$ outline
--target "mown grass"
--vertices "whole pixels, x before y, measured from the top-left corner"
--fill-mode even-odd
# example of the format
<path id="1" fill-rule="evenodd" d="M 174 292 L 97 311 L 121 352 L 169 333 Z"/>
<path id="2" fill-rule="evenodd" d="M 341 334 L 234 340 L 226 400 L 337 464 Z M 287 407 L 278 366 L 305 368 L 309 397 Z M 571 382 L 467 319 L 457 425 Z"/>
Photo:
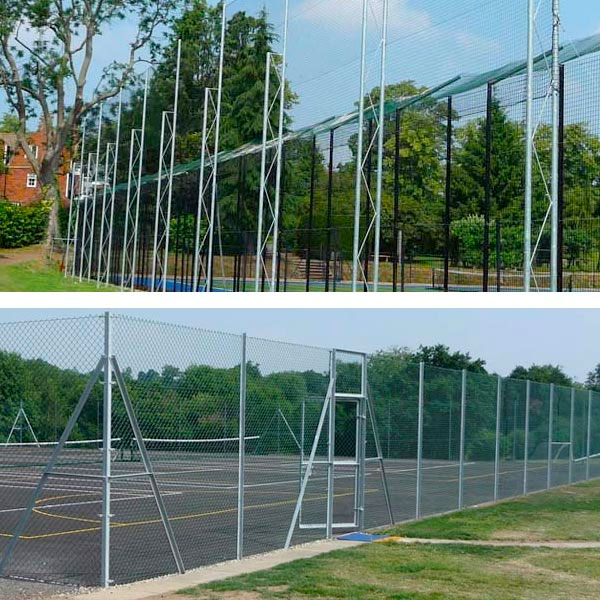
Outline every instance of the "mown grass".
<path id="1" fill-rule="evenodd" d="M 302 600 L 310 598 L 331 599 L 415 600 L 547 600 L 598 599 L 600 582 L 600 549 L 548 548 L 469 546 L 449 543 L 440 545 L 406 544 L 387 541 L 338 551 L 306 560 L 299 560 L 270 569 L 184 590 L 182 595 L 203 600 Z M 589 482 L 491 506 L 390 528 L 386 533 L 405 536 L 454 539 L 575 540 L 600 540 L 597 524 L 600 513 L 600 482 Z"/>
<path id="2" fill-rule="evenodd" d="M 600 582 L 600 550 L 556 550 L 512 548 L 467 547 L 458 545 L 426 546 L 401 545 L 394 543 L 376 543 L 278 566 L 273 569 L 201 586 L 181 592 L 186 596 L 203 600 L 219 600 L 239 598 L 245 600 L 306 599 L 441 600 L 483 599 L 488 600 L 545 599 L 597 599 Z"/>
<path id="3" fill-rule="evenodd" d="M 94 292 L 119 291 L 113 286 L 97 288 L 95 282 L 80 282 L 71 278 L 67 278 L 55 267 L 36 261 L 13 263 L 0 265 L 0 292 Z"/>
<path id="4" fill-rule="evenodd" d="M 409 537 L 473 540 L 555 541 L 553 540 L 567 540 L 600 541 L 600 528 L 596 527 L 600 509 L 600 481 L 586 483 L 537 494 L 487 507 L 467 510 L 439 517 L 434 517 L 389 528 L 383 533 Z"/>

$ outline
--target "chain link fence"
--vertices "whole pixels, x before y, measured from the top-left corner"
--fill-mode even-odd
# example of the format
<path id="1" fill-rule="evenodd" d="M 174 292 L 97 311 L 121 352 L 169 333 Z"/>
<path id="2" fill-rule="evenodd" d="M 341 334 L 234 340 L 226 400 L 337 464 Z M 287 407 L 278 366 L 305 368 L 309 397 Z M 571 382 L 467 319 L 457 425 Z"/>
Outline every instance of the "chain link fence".
<path id="1" fill-rule="evenodd" d="M 371 355 L 304 346 L 117 316 L 0 324 L 0 505 L 0 573 L 7 577 L 91 586 L 134 581 L 273 550 L 350 531 L 419 518 L 600 476 L 600 394 L 592 391 L 415 364 L 385 353 Z"/>

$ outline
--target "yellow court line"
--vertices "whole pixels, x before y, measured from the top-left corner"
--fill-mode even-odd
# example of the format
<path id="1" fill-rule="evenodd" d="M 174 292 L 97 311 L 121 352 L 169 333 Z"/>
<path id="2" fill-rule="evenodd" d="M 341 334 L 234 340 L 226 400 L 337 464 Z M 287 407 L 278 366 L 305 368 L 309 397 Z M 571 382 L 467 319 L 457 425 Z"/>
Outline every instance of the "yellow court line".
<path id="1" fill-rule="evenodd" d="M 26 536 L 20 536 L 24 540 L 35 540 L 74 534 L 100 531 L 101 527 L 92 527 L 73 530 Z M 176 521 L 193 519 L 232 513 L 237 513 L 237 508 L 225 509 L 220 510 L 174 517 L 170 517 L 169 521 Z M 110 528 L 122 528 L 163 523 L 161 519 L 150 520 L 124 523 L 112 523 Z M 270 508 L 284 505 L 295 504 L 296 500 L 287 500 L 284 501 L 245 506 L 245 510 L 265 508 Z M 354 491 L 342 494 L 334 494 L 334 498 L 354 496 Z M 306 502 L 327 499 L 327 495 L 305 499 Z M 364 491 L 366 493 L 374 493 L 380 490 L 373 489 Z M 13 537 L 13 534 L 0 534 L 3 537 Z"/>

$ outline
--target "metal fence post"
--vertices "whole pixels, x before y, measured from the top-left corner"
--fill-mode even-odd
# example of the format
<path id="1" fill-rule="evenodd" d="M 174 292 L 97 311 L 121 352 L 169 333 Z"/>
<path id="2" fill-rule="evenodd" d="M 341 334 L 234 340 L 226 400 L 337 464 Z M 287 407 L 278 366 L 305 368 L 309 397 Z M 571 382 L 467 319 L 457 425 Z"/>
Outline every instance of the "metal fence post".
<path id="1" fill-rule="evenodd" d="M 334 471 L 335 449 L 335 426 L 336 372 L 336 352 L 334 348 L 331 352 L 331 379 L 333 383 L 332 390 L 332 394 L 329 407 L 328 436 L 327 444 L 328 452 L 327 491 L 327 510 L 326 535 L 328 539 L 332 539 L 333 535 L 333 510 L 334 488 Z"/>
<path id="2" fill-rule="evenodd" d="M 102 454 L 103 458 L 102 501 L 102 516 L 101 565 L 101 585 L 108 588 L 110 584 L 110 546 L 111 492 L 111 455 L 112 435 L 111 431 L 112 423 L 112 394 L 111 337 L 111 318 L 110 313 L 106 311 L 104 319 L 104 381 L 103 414 L 103 443 Z"/>
<path id="3" fill-rule="evenodd" d="M 572 470 L 574 455 L 573 449 L 574 437 L 574 418 L 575 396 L 575 389 L 571 387 L 570 408 L 569 438 L 569 454 L 568 477 L 568 481 L 570 485 L 572 482 Z"/>
<path id="4" fill-rule="evenodd" d="M 420 361 L 419 368 L 419 381 L 418 404 L 418 420 L 417 443 L 417 456 L 416 479 L 416 506 L 415 515 L 416 519 L 420 518 L 421 483 L 422 473 L 422 456 L 423 418 L 424 396 L 424 363 Z"/>
<path id="5" fill-rule="evenodd" d="M 237 559 L 240 560 L 243 556 L 244 526 L 244 497 L 245 475 L 245 424 L 246 402 L 246 386 L 247 364 L 246 356 L 247 348 L 247 337 L 244 332 L 241 341 L 240 384 L 239 413 L 238 468 L 238 499 L 237 532 Z"/>
<path id="6" fill-rule="evenodd" d="M 590 476 L 590 465 L 591 443 L 591 418 L 592 396 L 592 391 L 589 389 L 588 396 L 587 426 L 586 443 L 586 480 L 589 480 Z"/>
<path id="7" fill-rule="evenodd" d="M 530 392 L 531 382 L 527 379 L 526 386 L 526 395 L 525 418 L 525 429 L 524 452 L 524 457 L 523 462 L 524 466 L 523 473 L 523 494 L 527 494 L 527 477 L 529 445 L 529 421 L 530 399 Z"/>
<path id="8" fill-rule="evenodd" d="M 500 436 L 501 414 L 502 386 L 502 377 L 498 375 L 497 382 L 497 390 L 496 413 L 495 449 L 494 470 L 494 501 L 498 500 L 499 492 L 499 472 L 500 450 Z"/>
<path id="9" fill-rule="evenodd" d="M 459 465 L 459 487 L 458 508 L 462 510 L 463 504 L 464 472 L 464 453 L 465 431 L 466 394 L 467 374 L 466 368 L 462 370 L 461 395 L 460 433 Z"/>
<path id="10" fill-rule="evenodd" d="M 553 436 L 553 423 L 554 401 L 554 384 L 550 384 L 549 413 L 548 438 L 547 467 L 547 477 L 546 488 L 550 489 L 551 485 L 552 473 L 552 458 Z"/>

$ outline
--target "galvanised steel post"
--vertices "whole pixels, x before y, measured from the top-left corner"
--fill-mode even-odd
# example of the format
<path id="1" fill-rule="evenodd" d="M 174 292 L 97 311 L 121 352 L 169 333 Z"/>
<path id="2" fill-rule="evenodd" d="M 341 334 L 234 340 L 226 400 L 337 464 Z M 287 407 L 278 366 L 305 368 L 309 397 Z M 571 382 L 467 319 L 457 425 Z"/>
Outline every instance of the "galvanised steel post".
<path id="1" fill-rule="evenodd" d="M 529 444 L 529 428 L 530 406 L 530 394 L 531 382 L 527 379 L 526 386 L 526 395 L 525 418 L 525 429 L 524 452 L 524 461 L 523 484 L 523 494 L 527 493 L 528 464 Z"/>
<path id="2" fill-rule="evenodd" d="M 499 496 L 499 473 L 500 451 L 501 416 L 502 386 L 502 380 L 501 376 L 498 376 L 497 381 L 496 416 L 495 439 L 495 448 L 494 471 L 494 500 L 496 501 Z"/>
<path id="3" fill-rule="evenodd" d="M 247 337 L 245 333 L 242 335 L 241 346 L 240 380 L 239 419 L 238 480 L 237 535 L 237 559 L 241 560 L 243 556 L 244 528 L 245 466 L 245 425 L 246 403 L 247 351 Z"/>
<path id="4" fill-rule="evenodd" d="M 326 267 L 325 288 L 325 292 L 329 292 L 330 278 L 331 243 L 332 213 L 333 187 L 333 169 L 334 153 L 335 131 L 333 128 L 330 132 L 329 145 L 328 181 L 327 194 L 327 231 L 326 254 Z M 334 264 L 334 278 L 335 276 L 335 262 Z"/>
<path id="5" fill-rule="evenodd" d="M 420 361 L 419 368 L 419 382 L 418 405 L 418 418 L 417 441 L 417 455 L 416 478 L 416 504 L 415 517 L 416 519 L 420 518 L 421 485 L 422 475 L 422 461 L 423 439 L 423 420 L 424 398 L 424 363 Z"/>
<path id="6" fill-rule="evenodd" d="M 207 264 L 207 279 L 205 287 L 205 292 L 212 291 L 213 283 L 214 223 L 216 210 L 218 178 L 218 157 L 220 145 L 220 123 L 222 103 L 222 98 L 223 76 L 225 44 L 226 24 L 226 10 L 227 2 L 223 0 L 222 7 L 222 16 L 220 44 L 216 113 L 215 118 L 213 160 L 212 179 L 211 202 L 211 216 Z"/>
<path id="7" fill-rule="evenodd" d="M 261 164 L 258 215 L 255 274 L 255 292 L 261 291 L 261 278 L 262 270 L 261 266 L 263 249 L 263 242 L 262 237 L 264 213 L 264 204 L 267 191 L 267 149 L 270 106 L 270 76 L 272 57 L 272 53 L 268 51 L 266 60 L 264 106 L 263 107 L 263 131 L 261 151 Z"/>
<path id="8" fill-rule="evenodd" d="M 94 186 L 92 198 L 92 207 L 90 231 L 87 273 L 87 279 L 91 280 L 93 250 L 94 237 L 96 205 L 100 159 L 100 153 L 102 132 L 103 116 L 103 103 L 99 105 L 98 135 L 96 147 L 96 154 L 94 180 Z"/>
<path id="9" fill-rule="evenodd" d="M 534 150 L 533 93 L 534 57 L 535 13 L 535 0 L 528 0 L 527 70 L 526 131 L 526 154 L 525 177 L 524 224 L 524 292 L 530 292 L 531 286 L 531 235 L 532 201 L 533 158 Z"/>
<path id="10" fill-rule="evenodd" d="M 460 425 L 460 437 L 459 460 L 459 485 L 458 508 L 462 509 L 463 505 L 464 483 L 464 457 L 465 435 L 466 396 L 467 377 L 467 373 L 466 369 L 462 369 L 461 394 L 461 402 Z"/>
<path id="11" fill-rule="evenodd" d="M 178 109 L 179 87 L 181 60 L 181 39 L 179 39 L 177 49 L 177 62 L 175 82 L 175 91 L 173 111 L 173 116 L 171 132 L 172 139 L 171 141 L 169 173 L 169 185 L 167 203 L 166 219 L 165 242 L 164 259 L 162 291 L 166 292 L 168 269 L 169 244 L 171 213 L 173 182 L 173 175 L 175 160 L 176 139 L 177 131 Z"/>
<path id="12" fill-rule="evenodd" d="M 560 111 L 561 105 L 560 82 L 561 78 L 560 59 L 560 11 L 559 0 L 553 0 L 552 4 L 553 22 L 552 49 L 552 148 L 551 181 L 551 199 L 552 203 L 551 216 L 551 292 L 558 292 L 558 248 L 559 226 L 559 170 L 560 156 L 559 152 L 560 140 Z"/>
<path id="13" fill-rule="evenodd" d="M 554 403 L 554 384 L 550 384 L 549 411 L 548 440 L 547 463 L 547 477 L 546 488 L 550 490 L 552 475 L 552 460 L 553 438 Z"/>
<path id="14" fill-rule="evenodd" d="M 330 353 L 331 366 L 330 364 L 331 378 L 333 382 L 332 395 L 329 407 L 328 434 L 327 446 L 328 450 L 327 479 L 327 498 L 326 537 L 331 540 L 333 536 L 333 530 L 332 526 L 333 522 L 334 492 L 334 485 L 335 437 L 335 423 L 336 401 L 336 352 L 334 348 Z"/>
<path id="15" fill-rule="evenodd" d="M 586 444 L 586 473 L 585 475 L 587 481 L 590 477 L 590 466 L 591 444 L 591 423 L 592 401 L 592 391 L 589 389 L 588 396 L 587 425 Z"/>
<path id="16" fill-rule="evenodd" d="M 106 588 L 110 586 L 110 534 L 111 512 L 111 457 L 112 435 L 112 365 L 111 361 L 112 347 L 111 317 L 109 312 L 106 312 L 104 318 L 104 381 L 103 404 L 103 422 L 102 473 L 102 485 L 101 560 L 101 585 Z"/>
<path id="17" fill-rule="evenodd" d="M 373 291 L 377 293 L 379 282 L 380 245 L 381 229 L 381 219 L 383 184 L 383 170 L 385 133 L 386 65 L 387 37 L 388 21 L 388 4 L 389 0 L 383 0 L 383 15 L 382 24 L 380 82 L 379 114 L 378 149 L 376 183 L 375 224 L 374 258 L 373 279 Z"/>
<path id="18" fill-rule="evenodd" d="M 565 66 L 560 64 L 560 93 L 559 126 L 559 171 L 558 194 L 558 238 L 557 242 L 558 246 L 557 269 L 557 291 L 563 292 L 563 270 L 564 238 L 564 170 L 565 146 L 564 142 L 565 138 Z"/>
<path id="19" fill-rule="evenodd" d="M 399 184 L 400 168 L 400 121 L 401 113 L 398 108 L 395 113 L 395 131 L 394 135 L 395 139 L 394 150 L 394 191 L 393 196 L 394 200 L 393 225 L 393 239 L 394 243 L 393 258 L 393 292 L 397 292 L 399 252 Z"/>
<path id="20" fill-rule="evenodd" d="M 362 354 L 361 389 L 361 398 L 359 404 L 360 447 L 359 462 L 358 471 L 359 469 L 359 480 L 358 495 L 359 499 L 358 506 L 358 527 L 360 531 L 364 530 L 365 514 L 366 476 L 366 457 L 367 429 L 366 425 L 367 421 L 367 410 L 368 384 L 367 380 L 368 358 L 366 354 Z"/>
<path id="21" fill-rule="evenodd" d="M 568 480 L 569 484 L 572 483 L 572 470 L 574 455 L 573 449 L 574 437 L 574 431 L 575 389 L 571 387 L 570 404 L 570 410 L 569 433 L 569 457 L 568 476 Z"/>
<path id="22" fill-rule="evenodd" d="M 450 228 L 451 210 L 452 188 L 452 150 L 453 128 L 452 116 L 453 108 L 453 99 L 449 96 L 447 104 L 446 148 L 446 167 L 445 190 L 445 204 L 444 227 L 444 291 L 448 292 L 449 288 L 449 271 L 450 249 Z"/>
<path id="23" fill-rule="evenodd" d="M 273 229 L 273 252 L 271 268 L 271 272 L 270 291 L 274 291 L 274 287 L 277 275 L 278 262 L 280 209 L 282 180 L 283 156 L 283 141 L 285 113 L 286 86 L 287 56 L 288 32 L 289 8 L 289 0 L 285 0 L 285 6 L 283 40 L 283 47 L 281 57 L 282 62 L 281 67 L 280 98 L 278 128 L 275 193 L 275 203 L 273 212 L 275 221 Z"/>
<path id="24" fill-rule="evenodd" d="M 492 165 L 492 130 L 493 108 L 493 83 L 488 81 L 487 88 L 486 115 L 485 138 L 485 192 L 484 215 L 483 250 L 483 292 L 488 292 L 489 282 L 489 243 L 491 204 L 491 198 L 492 192 L 491 187 Z"/>
<path id="25" fill-rule="evenodd" d="M 358 126 L 356 158 L 355 204 L 354 217 L 353 246 L 352 283 L 352 291 L 357 292 L 358 271 L 360 258 L 359 254 L 360 221 L 363 169 L 363 152 L 364 120 L 366 74 L 367 34 L 368 0 L 362 0 L 362 30 L 361 55 L 358 119 Z"/>
<path id="26" fill-rule="evenodd" d="M 316 136 L 313 136 L 311 150 L 311 172 L 310 181 L 309 204 L 309 218 L 306 263 L 305 267 L 306 283 L 306 292 L 310 292 L 310 270 L 311 262 L 312 240 L 312 234 L 314 210 L 315 190 L 316 151 Z"/>
<path id="27" fill-rule="evenodd" d="M 72 262 L 72 270 L 71 274 L 74 278 L 76 274 L 76 257 L 77 253 L 78 231 L 80 207 L 80 201 L 83 190 L 83 175 L 85 150 L 86 130 L 86 120 L 84 119 L 83 123 L 82 142 L 80 156 L 79 192 L 77 204 L 77 212 L 75 228 L 75 232 Z M 73 186 L 74 188 L 74 181 Z"/>

